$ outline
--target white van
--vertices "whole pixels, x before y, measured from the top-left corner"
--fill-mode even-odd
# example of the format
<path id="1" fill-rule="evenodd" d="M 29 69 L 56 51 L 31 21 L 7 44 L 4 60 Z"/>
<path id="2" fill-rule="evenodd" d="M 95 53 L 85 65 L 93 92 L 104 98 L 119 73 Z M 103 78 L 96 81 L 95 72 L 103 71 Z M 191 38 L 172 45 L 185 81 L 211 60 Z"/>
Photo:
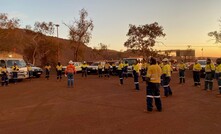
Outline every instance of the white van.
<path id="1" fill-rule="evenodd" d="M 128 75 L 133 75 L 133 67 L 132 69 L 133 64 L 137 61 L 140 61 L 139 65 L 140 69 L 142 64 L 141 63 L 143 59 L 144 58 L 136 57 L 130 57 L 128 58 L 123 58 L 123 63 L 125 63 L 127 61 L 129 65 L 128 68 Z"/>
<path id="2" fill-rule="evenodd" d="M 11 68 L 14 64 L 15 62 L 19 68 L 18 75 L 18 79 L 23 79 L 28 78 L 29 75 L 28 74 L 26 63 L 22 58 L 0 58 L 0 68 L 5 65 L 6 65 L 7 70 L 9 73 L 9 74 L 8 78 L 11 79 L 12 79 L 12 68 Z"/>

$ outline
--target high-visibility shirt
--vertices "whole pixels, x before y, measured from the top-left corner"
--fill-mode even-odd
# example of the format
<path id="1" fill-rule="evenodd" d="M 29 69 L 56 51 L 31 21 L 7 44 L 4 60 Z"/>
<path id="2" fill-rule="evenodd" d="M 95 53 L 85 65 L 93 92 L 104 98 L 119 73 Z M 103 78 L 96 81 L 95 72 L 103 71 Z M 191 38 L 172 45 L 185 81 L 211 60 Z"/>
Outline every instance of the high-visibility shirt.
<path id="1" fill-rule="evenodd" d="M 128 67 L 130 65 L 128 63 L 124 63 L 123 66 L 124 67 Z"/>
<path id="2" fill-rule="evenodd" d="M 32 71 L 32 67 L 31 66 L 27 66 L 27 70 L 30 71 Z"/>
<path id="3" fill-rule="evenodd" d="M 211 64 L 206 64 L 205 68 L 205 72 L 210 72 L 215 71 L 215 67 L 214 64 L 210 63 Z"/>
<path id="4" fill-rule="evenodd" d="M 143 63 L 141 67 L 141 69 L 147 69 L 147 63 Z"/>
<path id="5" fill-rule="evenodd" d="M 164 65 L 165 64 L 161 63 L 159 65 L 162 69 Z"/>
<path id="6" fill-rule="evenodd" d="M 98 66 L 98 69 L 103 69 L 103 67 L 100 63 Z"/>
<path id="7" fill-rule="evenodd" d="M 117 65 L 114 63 L 113 62 L 112 67 L 115 67 Z"/>
<path id="8" fill-rule="evenodd" d="M 186 65 L 184 63 L 180 63 L 177 65 L 179 69 L 184 70 L 186 69 Z"/>
<path id="9" fill-rule="evenodd" d="M 7 68 L 3 67 L 2 66 L 1 71 L 2 73 L 6 73 L 7 72 Z"/>
<path id="10" fill-rule="evenodd" d="M 70 73 L 75 73 L 76 72 L 75 67 L 74 65 L 70 64 L 66 67 L 65 74 Z"/>
<path id="11" fill-rule="evenodd" d="M 105 69 L 109 69 L 110 68 L 110 64 L 109 63 L 105 63 L 104 67 Z"/>
<path id="12" fill-rule="evenodd" d="M 218 74 L 219 79 L 221 79 L 221 64 L 219 64 L 216 69 L 216 71 Z"/>
<path id="13" fill-rule="evenodd" d="M 219 73 L 218 64 L 215 68 L 215 73 Z"/>
<path id="14" fill-rule="evenodd" d="M 12 66 L 12 72 L 18 72 L 19 68 L 17 65 L 16 66 Z"/>
<path id="15" fill-rule="evenodd" d="M 123 63 L 120 63 L 118 66 L 118 70 L 122 70 L 124 66 Z"/>
<path id="16" fill-rule="evenodd" d="M 63 70 L 62 69 L 62 65 L 59 66 L 58 64 L 56 67 L 56 69 L 59 71 Z"/>
<path id="17" fill-rule="evenodd" d="M 162 70 L 163 74 L 167 75 L 166 76 L 166 77 L 170 77 L 171 75 L 171 66 L 168 64 L 167 64 L 163 66 Z"/>
<path id="18" fill-rule="evenodd" d="M 50 65 L 46 65 L 45 68 L 46 70 L 50 71 L 51 67 Z"/>
<path id="19" fill-rule="evenodd" d="M 137 64 L 133 65 L 133 70 L 137 72 L 138 74 L 139 72 L 139 66 L 140 65 Z"/>
<path id="20" fill-rule="evenodd" d="M 82 64 L 81 67 L 84 71 L 86 69 L 88 65 L 86 64 Z"/>
<path id="21" fill-rule="evenodd" d="M 150 82 L 155 83 L 160 83 L 161 79 L 162 78 L 160 78 L 162 74 L 162 70 L 160 66 L 156 64 L 157 65 L 150 65 L 148 69 L 146 77 L 150 78 Z"/>
<path id="22" fill-rule="evenodd" d="M 198 71 L 202 70 L 201 64 L 197 63 L 196 62 L 193 66 L 193 71 Z"/>

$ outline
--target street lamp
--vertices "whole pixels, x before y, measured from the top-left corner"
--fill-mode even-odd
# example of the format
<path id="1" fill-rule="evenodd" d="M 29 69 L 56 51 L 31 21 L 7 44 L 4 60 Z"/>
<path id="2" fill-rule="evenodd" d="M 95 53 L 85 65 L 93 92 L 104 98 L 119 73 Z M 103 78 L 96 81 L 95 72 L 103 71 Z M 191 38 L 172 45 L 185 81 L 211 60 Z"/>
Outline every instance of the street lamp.
<path id="1" fill-rule="evenodd" d="M 57 61 L 59 61 L 59 42 L 58 42 L 58 45 L 57 45 Z M 54 24 L 56 27 L 57 28 L 57 39 L 58 39 L 58 27 L 59 27 L 59 24 Z M 58 40 L 59 41 L 59 40 Z"/>

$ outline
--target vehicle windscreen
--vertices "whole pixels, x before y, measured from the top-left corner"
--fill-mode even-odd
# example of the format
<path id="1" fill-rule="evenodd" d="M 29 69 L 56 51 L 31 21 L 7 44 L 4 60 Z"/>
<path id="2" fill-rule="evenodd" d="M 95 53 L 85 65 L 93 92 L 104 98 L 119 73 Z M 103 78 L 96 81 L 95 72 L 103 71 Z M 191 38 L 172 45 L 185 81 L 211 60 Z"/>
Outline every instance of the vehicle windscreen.
<path id="1" fill-rule="evenodd" d="M 15 64 L 13 63 L 16 63 L 18 67 L 26 67 L 26 64 L 24 60 L 7 60 L 7 67 L 11 67 Z"/>
<path id="2" fill-rule="evenodd" d="M 127 61 L 130 66 L 134 64 L 136 64 L 134 63 L 138 60 L 134 59 L 126 59 L 122 61 L 125 63 Z"/>
<path id="3" fill-rule="evenodd" d="M 198 61 L 198 63 L 202 65 L 206 65 L 206 61 Z"/>
<path id="4" fill-rule="evenodd" d="M 99 63 L 92 63 L 91 66 L 98 66 Z"/>

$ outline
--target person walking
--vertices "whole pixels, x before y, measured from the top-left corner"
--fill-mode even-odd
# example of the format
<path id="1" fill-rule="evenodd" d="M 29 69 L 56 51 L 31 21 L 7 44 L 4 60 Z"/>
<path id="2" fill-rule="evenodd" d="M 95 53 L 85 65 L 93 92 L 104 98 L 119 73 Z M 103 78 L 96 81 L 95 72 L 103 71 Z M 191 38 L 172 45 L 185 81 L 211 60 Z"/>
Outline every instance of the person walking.
<path id="1" fill-rule="evenodd" d="M 2 73 L 1 77 L 2 79 L 1 83 L 2 81 L 1 85 L 4 86 L 8 86 L 8 81 L 9 83 L 8 78 L 8 73 L 7 69 L 5 65 L 3 65 L 1 69 L 1 75 Z"/>
<path id="2" fill-rule="evenodd" d="M 85 60 L 81 66 L 82 70 L 82 77 L 87 77 L 87 69 L 88 65 Z"/>
<path id="3" fill-rule="evenodd" d="M 217 64 L 217 68 L 216 69 L 217 75 L 216 73 L 217 76 L 216 77 L 218 81 L 219 94 L 217 94 L 217 97 L 221 97 L 221 58 L 217 58 L 216 62 Z"/>
<path id="4" fill-rule="evenodd" d="M 49 80 L 51 67 L 49 63 L 47 63 L 45 67 L 46 76 L 44 77 L 48 80 Z"/>
<path id="5" fill-rule="evenodd" d="M 139 79 L 138 81 L 139 75 L 139 68 L 138 61 L 136 61 L 133 66 L 133 74 L 134 78 L 135 90 L 138 91 L 139 91 Z"/>
<path id="6" fill-rule="evenodd" d="M 69 64 L 66 69 L 65 72 L 65 76 L 67 77 L 68 81 L 67 83 L 68 87 L 69 88 L 74 86 L 74 75 L 76 72 L 75 66 L 72 64 L 75 63 L 71 60 L 70 59 Z"/>
<path id="7" fill-rule="evenodd" d="M 182 59 L 178 65 L 177 64 L 179 71 L 179 80 L 180 80 L 179 84 L 184 84 L 185 82 L 185 72 L 186 66 L 183 61 Z"/>
<path id="8" fill-rule="evenodd" d="M 11 66 L 12 70 L 12 77 L 15 85 L 17 83 L 18 75 L 19 68 L 16 63 L 16 61 L 12 67 Z"/>
<path id="9" fill-rule="evenodd" d="M 201 83 L 200 82 L 200 72 L 202 69 L 201 64 L 198 63 L 198 60 L 195 60 L 195 62 L 193 66 L 193 72 L 194 86 L 196 86 L 200 87 Z"/>
<path id="10" fill-rule="evenodd" d="M 59 61 L 56 67 L 57 76 L 57 80 L 61 81 L 62 77 L 62 67 L 63 67 Z"/>
<path id="11" fill-rule="evenodd" d="M 152 57 L 150 59 L 150 65 L 147 71 L 146 80 L 147 84 L 146 89 L 146 98 L 147 110 L 144 111 L 147 112 L 151 112 L 153 109 L 153 99 L 155 100 L 155 104 L 158 111 L 161 112 L 162 110 L 162 105 L 160 95 L 160 89 L 159 91 L 160 86 L 162 70 L 160 66 L 157 63 L 156 59 Z"/>
<path id="12" fill-rule="evenodd" d="M 120 85 L 123 85 L 123 68 L 124 66 L 122 62 L 120 60 L 119 63 L 118 68 L 117 68 L 120 81 Z"/>
<path id="13" fill-rule="evenodd" d="M 125 61 L 125 63 L 123 63 L 123 79 L 124 77 L 128 78 L 128 65 L 129 67 L 128 61 Z"/>
<path id="14" fill-rule="evenodd" d="M 172 95 L 172 91 L 169 84 L 171 79 L 171 66 L 169 64 L 169 60 L 166 58 L 165 58 L 162 60 L 164 65 L 162 69 L 162 74 L 163 72 L 162 76 L 163 82 L 164 93 L 164 97 L 169 97 L 167 96 Z"/>
<path id="15" fill-rule="evenodd" d="M 215 73 L 215 67 L 210 58 L 208 58 L 207 61 L 207 63 L 205 67 L 205 74 L 206 72 L 205 79 L 205 86 L 204 90 L 208 91 L 212 91 L 213 87 L 213 80 Z"/>

